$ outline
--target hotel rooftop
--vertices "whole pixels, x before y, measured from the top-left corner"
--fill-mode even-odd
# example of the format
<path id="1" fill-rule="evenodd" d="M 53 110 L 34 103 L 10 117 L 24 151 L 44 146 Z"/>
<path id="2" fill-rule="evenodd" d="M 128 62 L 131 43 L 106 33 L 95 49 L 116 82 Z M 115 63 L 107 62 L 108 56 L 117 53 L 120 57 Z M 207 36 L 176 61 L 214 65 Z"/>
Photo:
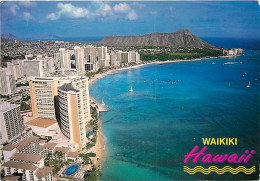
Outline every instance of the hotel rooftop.
<path id="1" fill-rule="evenodd" d="M 27 122 L 25 123 L 30 126 L 31 124 L 31 126 L 35 126 L 43 128 L 46 128 L 51 126 L 56 123 L 58 122 L 56 120 L 46 119 L 38 118 L 36 118 Z"/>
<path id="2" fill-rule="evenodd" d="M 39 162 L 42 158 L 43 160 L 43 156 L 34 154 L 20 153 L 16 153 L 14 154 L 9 158 L 12 160 L 16 161 L 31 162 Z"/>

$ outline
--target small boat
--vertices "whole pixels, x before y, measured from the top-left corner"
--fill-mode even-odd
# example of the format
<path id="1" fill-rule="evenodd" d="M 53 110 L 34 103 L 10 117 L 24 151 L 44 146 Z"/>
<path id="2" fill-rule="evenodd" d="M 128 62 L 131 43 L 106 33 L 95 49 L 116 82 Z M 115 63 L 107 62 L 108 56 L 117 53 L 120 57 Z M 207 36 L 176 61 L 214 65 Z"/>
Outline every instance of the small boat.
<path id="1" fill-rule="evenodd" d="M 133 92 L 133 89 L 131 84 L 129 91 L 132 92 Z"/>
<path id="2" fill-rule="evenodd" d="M 250 82 L 249 80 L 249 83 L 245 86 L 248 88 L 250 88 L 251 87 Z"/>
<path id="3" fill-rule="evenodd" d="M 216 64 L 214 61 L 212 64 Z"/>
<path id="4" fill-rule="evenodd" d="M 102 104 L 104 107 L 105 104 L 102 98 L 101 106 Z"/>

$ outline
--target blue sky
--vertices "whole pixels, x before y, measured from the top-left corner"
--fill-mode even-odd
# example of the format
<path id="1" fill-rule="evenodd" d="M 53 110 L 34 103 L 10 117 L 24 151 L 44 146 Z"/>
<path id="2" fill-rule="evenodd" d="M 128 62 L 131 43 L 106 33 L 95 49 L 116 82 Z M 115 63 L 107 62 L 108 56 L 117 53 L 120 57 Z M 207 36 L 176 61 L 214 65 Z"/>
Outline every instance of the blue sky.
<path id="1" fill-rule="evenodd" d="M 142 1 L 136 2 L 130 1 L 106 2 L 98 1 L 94 2 L 52 1 L 20 2 L 16 1 L 14 2 L 3 2 L 1 5 L 1 28 L 2 34 L 9 33 L 21 38 L 32 38 L 43 37 L 49 35 L 56 35 L 62 37 L 95 37 L 113 35 L 140 35 L 155 32 L 173 32 L 180 29 L 187 28 L 194 34 L 200 37 L 219 37 L 242 38 L 260 38 L 260 7 L 257 1 L 232 1 L 228 2 L 218 1 L 196 2 L 192 1 L 188 2 L 162 2 L 156 1 L 148 2 Z"/>

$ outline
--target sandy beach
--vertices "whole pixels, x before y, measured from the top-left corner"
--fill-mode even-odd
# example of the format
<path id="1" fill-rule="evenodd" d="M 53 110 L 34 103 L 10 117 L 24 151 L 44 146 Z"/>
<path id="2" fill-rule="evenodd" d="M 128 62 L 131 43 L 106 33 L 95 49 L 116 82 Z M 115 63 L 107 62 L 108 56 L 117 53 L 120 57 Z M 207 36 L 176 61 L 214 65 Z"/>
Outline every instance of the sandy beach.
<path id="1" fill-rule="evenodd" d="M 195 59 L 181 60 L 173 60 L 161 61 L 157 61 L 143 62 L 143 63 L 132 66 L 119 68 L 112 69 L 107 71 L 103 73 L 100 73 L 95 75 L 90 79 L 89 80 L 89 86 L 90 86 L 96 81 L 99 79 L 103 78 L 108 75 L 112 74 L 118 71 L 133 69 L 136 69 L 141 67 L 145 65 L 154 64 L 161 64 L 170 63 L 185 62 L 189 62 L 202 60 L 207 59 L 224 58 L 231 58 L 234 56 L 222 56 L 218 57 L 204 57 Z"/>
<path id="2" fill-rule="evenodd" d="M 93 160 L 94 165 L 97 167 L 104 161 L 105 151 L 106 151 L 105 148 L 105 139 L 104 135 L 102 131 L 102 123 L 100 119 L 98 122 L 98 129 L 99 127 L 97 134 L 97 140 L 96 144 L 94 148 L 96 151 L 96 156 Z"/>
<path id="3" fill-rule="evenodd" d="M 99 79 L 100 79 L 106 76 L 114 73 L 115 72 L 125 70 L 131 69 L 135 69 L 148 64 L 153 64 L 151 63 L 142 63 L 144 64 L 140 64 L 129 67 L 125 67 L 113 69 L 107 71 L 103 73 L 100 73 L 95 75 L 90 79 L 89 80 L 89 86 L 90 86 L 96 81 Z"/>

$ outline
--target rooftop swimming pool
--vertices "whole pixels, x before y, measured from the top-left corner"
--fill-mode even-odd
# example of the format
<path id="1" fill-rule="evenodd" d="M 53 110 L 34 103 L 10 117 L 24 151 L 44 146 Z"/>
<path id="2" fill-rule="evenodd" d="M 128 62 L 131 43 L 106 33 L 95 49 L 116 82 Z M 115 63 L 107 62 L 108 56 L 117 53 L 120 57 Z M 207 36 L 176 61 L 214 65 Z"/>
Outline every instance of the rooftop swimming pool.
<path id="1" fill-rule="evenodd" d="M 68 167 L 67 168 L 65 171 L 65 175 L 69 176 L 74 174 L 78 169 L 79 166 L 76 164 L 72 165 L 71 165 Z"/>

